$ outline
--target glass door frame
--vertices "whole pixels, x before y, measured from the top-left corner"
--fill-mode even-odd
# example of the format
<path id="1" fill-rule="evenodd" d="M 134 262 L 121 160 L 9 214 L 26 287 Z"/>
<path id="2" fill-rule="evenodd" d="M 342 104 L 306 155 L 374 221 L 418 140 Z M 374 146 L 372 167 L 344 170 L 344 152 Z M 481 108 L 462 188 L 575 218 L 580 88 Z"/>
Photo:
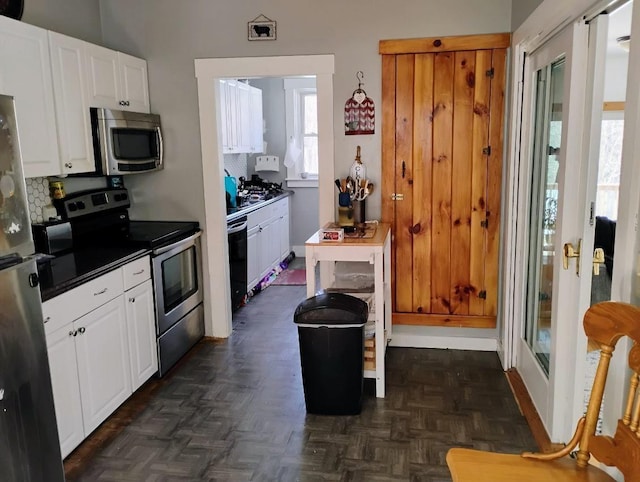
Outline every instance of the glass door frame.
<path id="1" fill-rule="evenodd" d="M 569 242 L 577 246 L 583 232 L 580 189 L 563 189 L 565 185 L 575 186 L 575 182 L 582 181 L 581 160 L 583 149 L 582 135 L 587 78 L 588 26 L 581 21 L 564 29 L 533 52 L 525 61 L 523 86 L 524 90 L 519 186 L 519 220 L 529 219 L 534 152 L 535 90 L 538 70 L 554 63 L 564 56 L 566 64 L 563 91 L 562 136 L 562 148 L 559 155 L 558 210 L 554 248 L 555 256 L 553 267 L 553 293 L 551 311 L 551 356 L 548 378 L 524 338 L 527 303 L 526 293 L 528 272 L 527 265 L 530 229 L 527 223 L 517 229 L 516 251 L 521 254 L 516 280 L 519 297 L 514 308 L 515 320 L 513 331 L 512 364 L 518 369 L 541 419 L 552 441 L 568 440 L 573 431 L 572 420 L 575 374 L 573 369 L 567 369 L 575 364 L 578 338 L 581 332 L 581 319 L 578 315 L 578 303 L 580 287 L 574 260 L 566 271 L 562 267 L 562 251 L 564 243 Z"/>
<path id="2" fill-rule="evenodd" d="M 505 230 L 503 236 L 503 297 L 501 305 L 501 330 L 498 343 L 498 353 L 506 371 L 516 365 L 516 352 L 523 309 L 522 266 L 520 248 L 522 244 L 523 229 L 519 221 L 526 212 L 522 205 L 524 199 L 520 180 L 526 173 L 526 139 L 521 137 L 522 128 L 528 118 L 528 107 L 524 100 L 531 94 L 525 92 L 523 77 L 525 58 L 564 26 L 585 18 L 591 20 L 610 5 L 608 1 L 581 0 L 577 2 L 543 2 L 536 10 L 512 35 L 512 50 L 511 117 L 509 131 L 509 154 L 506 170 Z M 637 305 L 640 301 L 640 238 L 636 225 L 640 216 L 640 92 L 640 56 L 632 54 L 640 49 L 640 2 L 635 2 L 633 9 L 625 113 L 624 141 L 615 247 L 616 259 L 624 260 L 613 273 L 611 296 L 613 300 L 626 301 Z M 620 345 L 614 354 L 606 387 L 603 420 L 603 428 L 615 427 L 623 403 L 623 388 L 628 382 L 625 347 Z M 573 416 L 569 415 L 569 424 L 577 420 L 575 407 L 582 402 L 573 397 Z M 581 366 L 575 358 L 565 369 L 572 370 Z M 578 348 L 575 355 L 582 357 L 585 350 Z M 558 437 L 551 441 L 567 441 L 569 437 Z M 582 334 L 581 321 L 576 321 Z M 575 384 L 580 377 L 576 376 Z"/>

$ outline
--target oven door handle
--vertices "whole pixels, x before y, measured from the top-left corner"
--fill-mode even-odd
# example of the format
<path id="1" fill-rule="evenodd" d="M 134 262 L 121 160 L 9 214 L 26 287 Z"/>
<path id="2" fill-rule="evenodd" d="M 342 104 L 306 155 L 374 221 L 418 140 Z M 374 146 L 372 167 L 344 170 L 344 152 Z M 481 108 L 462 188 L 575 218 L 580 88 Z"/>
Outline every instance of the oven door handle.
<path id="1" fill-rule="evenodd" d="M 228 235 L 237 233 L 247 228 L 249 222 L 245 221 L 238 224 L 234 224 L 228 225 L 227 230 Z"/>
<path id="2" fill-rule="evenodd" d="M 191 243 L 202 235 L 201 230 L 193 235 L 187 238 L 182 239 L 170 245 L 159 248 L 153 251 L 153 256 L 158 256 L 174 249 L 177 247 Z"/>

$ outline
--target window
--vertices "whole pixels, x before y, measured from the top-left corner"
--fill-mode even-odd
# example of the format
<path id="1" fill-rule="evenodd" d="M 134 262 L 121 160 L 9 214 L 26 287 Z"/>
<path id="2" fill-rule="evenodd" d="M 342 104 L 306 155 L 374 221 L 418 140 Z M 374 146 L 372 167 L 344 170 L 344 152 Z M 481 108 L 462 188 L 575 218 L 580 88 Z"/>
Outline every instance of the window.
<path id="1" fill-rule="evenodd" d="M 624 126 L 623 112 L 605 112 L 603 117 L 601 135 L 596 202 L 596 215 L 601 216 L 605 216 L 613 220 L 617 220 L 619 186 L 620 182 L 620 172 L 622 153 L 622 146 Z"/>
<path id="2" fill-rule="evenodd" d="M 284 79 L 285 98 L 287 148 L 293 155 L 291 159 L 297 161 L 292 165 L 287 166 L 287 186 L 292 187 L 317 187 L 319 167 L 318 162 L 318 125 L 316 85 L 315 78 Z"/>

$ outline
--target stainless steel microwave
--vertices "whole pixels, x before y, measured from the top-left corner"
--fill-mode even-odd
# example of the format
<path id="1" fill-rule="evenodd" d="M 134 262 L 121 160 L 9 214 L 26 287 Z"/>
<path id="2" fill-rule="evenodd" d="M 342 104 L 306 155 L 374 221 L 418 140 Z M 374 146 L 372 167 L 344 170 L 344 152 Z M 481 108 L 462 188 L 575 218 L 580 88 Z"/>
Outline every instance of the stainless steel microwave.
<path id="1" fill-rule="evenodd" d="M 153 114 L 132 112 L 103 108 L 91 108 L 90 112 L 96 168 L 96 175 L 127 175 L 163 169 L 163 142 L 159 115 Z"/>

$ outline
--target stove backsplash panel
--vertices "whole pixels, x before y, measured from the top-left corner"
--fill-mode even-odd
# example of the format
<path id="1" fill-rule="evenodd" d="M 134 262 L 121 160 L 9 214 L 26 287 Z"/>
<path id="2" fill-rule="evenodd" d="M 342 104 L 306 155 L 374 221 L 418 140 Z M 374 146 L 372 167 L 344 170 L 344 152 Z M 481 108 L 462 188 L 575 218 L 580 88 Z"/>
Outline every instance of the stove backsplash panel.
<path id="1" fill-rule="evenodd" d="M 43 223 L 43 207 L 52 203 L 49 192 L 49 182 L 47 178 L 43 177 L 39 177 L 37 178 L 25 178 L 30 217 L 32 223 Z"/>
<path id="2" fill-rule="evenodd" d="M 25 178 L 30 217 L 32 223 L 42 223 L 44 219 L 43 216 L 43 207 L 52 204 L 50 196 L 49 182 L 50 178 L 43 177 Z M 71 178 L 51 178 L 52 181 L 62 181 L 66 195 L 76 192 L 91 189 L 103 188 L 106 187 L 106 177 L 84 178 L 85 177 Z"/>

